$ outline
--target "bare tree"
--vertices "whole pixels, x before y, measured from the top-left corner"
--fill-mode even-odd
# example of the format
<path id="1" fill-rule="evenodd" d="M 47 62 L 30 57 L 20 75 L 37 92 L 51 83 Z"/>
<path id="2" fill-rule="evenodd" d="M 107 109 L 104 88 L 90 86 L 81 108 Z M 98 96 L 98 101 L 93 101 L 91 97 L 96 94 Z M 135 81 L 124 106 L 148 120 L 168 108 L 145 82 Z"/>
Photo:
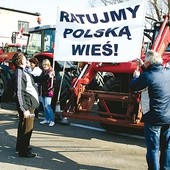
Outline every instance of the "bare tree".
<path id="1" fill-rule="evenodd" d="M 156 20 L 160 21 L 162 20 L 164 15 L 169 13 L 170 15 L 170 0 L 148 0 L 148 2 L 146 14 L 147 18 L 154 21 Z M 90 0 L 90 2 L 93 7 L 101 5 L 107 6 L 108 5 L 112 5 L 117 3 L 121 3 L 127 1 L 136 1 L 134 0 Z"/>
<path id="2" fill-rule="evenodd" d="M 121 3 L 125 1 L 129 1 L 127 0 L 89 0 L 92 7 L 94 7 L 100 5 L 105 5 L 103 6 L 112 5 L 117 3 Z"/>
<path id="3" fill-rule="evenodd" d="M 159 21 L 161 21 L 164 15 L 168 14 L 170 11 L 170 1 L 168 0 L 148 0 L 148 5 L 149 3 L 147 11 L 147 16 L 151 18 L 151 19 L 155 19 Z"/>
<path id="4" fill-rule="evenodd" d="M 150 30 L 152 29 L 153 24 L 155 21 L 159 21 L 163 20 L 163 16 L 167 14 L 170 14 L 170 0 L 147 0 L 146 16 L 145 29 Z M 124 2 L 127 1 L 136 1 L 134 0 L 89 0 L 91 4 L 92 7 L 101 6 L 105 5 L 103 6 L 111 5 Z M 146 37 L 149 39 L 147 40 L 151 40 L 152 35 L 151 31 L 150 33 L 148 33 Z"/>

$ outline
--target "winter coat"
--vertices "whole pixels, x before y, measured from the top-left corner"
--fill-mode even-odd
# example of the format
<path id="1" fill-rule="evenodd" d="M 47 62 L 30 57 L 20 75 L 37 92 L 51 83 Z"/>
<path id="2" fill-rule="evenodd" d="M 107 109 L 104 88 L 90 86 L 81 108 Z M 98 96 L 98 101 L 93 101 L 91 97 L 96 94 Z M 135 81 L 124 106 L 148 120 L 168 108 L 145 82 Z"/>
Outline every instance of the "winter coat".
<path id="1" fill-rule="evenodd" d="M 138 78 L 133 78 L 130 83 L 130 89 L 134 91 L 140 91 L 148 87 L 149 101 L 149 111 L 142 115 L 142 121 L 147 122 L 151 124 L 156 125 L 170 124 L 170 69 L 168 68 L 164 68 L 162 65 L 158 64 L 153 64 L 155 65 L 151 65 L 149 69 L 145 70 Z"/>

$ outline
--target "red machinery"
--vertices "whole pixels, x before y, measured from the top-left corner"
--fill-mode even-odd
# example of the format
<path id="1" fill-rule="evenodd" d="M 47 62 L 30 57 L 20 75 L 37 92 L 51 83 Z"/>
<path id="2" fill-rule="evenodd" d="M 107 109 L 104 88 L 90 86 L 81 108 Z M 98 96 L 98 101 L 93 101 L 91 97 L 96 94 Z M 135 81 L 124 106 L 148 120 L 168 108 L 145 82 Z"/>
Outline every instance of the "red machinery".
<path id="1" fill-rule="evenodd" d="M 132 78 L 132 74 L 136 68 L 136 61 L 124 63 L 96 63 L 86 64 L 84 67 L 83 72 L 77 80 L 73 84 L 72 90 L 72 94 L 65 107 L 63 113 L 62 111 L 63 116 L 81 119 L 93 121 L 98 121 L 105 127 L 106 124 L 110 124 L 124 126 L 142 128 L 144 124 L 139 120 L 141 120 L 142 112 L 140 102 L 139 94 L 134 94 L 129 91 L 128 86 L 129 82 Z M 155 50 L 160 53 L 163 57 L 164 64 L 169 62 L 170 58 L 170 48 L 167 48 L 170 42 L 170 25 L 169 16 L 165 16 L 163 22 L 156 22 L 152 31 L 153 37 L 152 45 L 150 49 Z M 106 81 L 102 90 L 92 90 L 88 88 L 88 86 L 96 75 L 96 74 L 103 72 L 108 72 L 113 73 L 114 76 L 112 77 L 113 81 L 109 84 L 114 87 L 110 89 L 106 87 L 109 83 Z M 141 53 L 141 57 L 144 61 L 144 53 Z M 99 108 L 96 109 L 96 103 Z"/>
<path id="2" fill-rule="evenodd" d="M 136 68 L 136 61 L 124 63 L 83 63 L 84 67 L 78 78 L 75 78 L 70 89 L 71 97 L 69 97 L 65 105 L 62 109 L 63 111 L 58 114 L 56 110 L 56 115 L 61 114 L 65 117 L 69 117 L 93 121 L 99 121 L 104 128 L 114 125 L 142 128 L 144 124 L 140 122 L 142 114 L 142 111 L 140 105 L 140 101 L 139 94 L 134 94 L 129 91 L 128 84 L 132 77 L 132 74 Z M 45 58 L 48 58 L 53 64 L 53 53 L 55 34 L 55 26 L 39 26 L 33 28 L 29 30 L 30 35 L 27 47 L 27 56 L 33 56 L 37 57 L 40 62 Z M 167 48 L 169 44 L 170 40 L 170 31 L 169 16 L 165 16 L 163 22 L 159 22 L 155 23 L 153 30 L 149 30 L 149 32 L 152 32 L 152 44 L 149 48 L 160 52 L 163 56 L 164 64 L 169 62 L 170 58 L 170 48 Z M 103 72 L 111 73 L 111 76 L 105 76 L 103 80 L 102 84 L 93 84 L 96 77 L 102 77 Z M 143 52 L 142 52 L 140 57 L 144 60 L 145 56 Z"/>
<path id="3" fill-rule="evenodd" d="M 18 51 L 20 51 L 24 53 L 26 49 L 26 45 L 16 44 L 7 44 L 3 47 L 2 48 L 2 53 L 0 55 L 0 95 L 2 99 L 2 100 L 7 101 L 12 99 L 13 97 L 13 72 L 15 68 L 12 63 L 11 60 L 14 54 Z"/>
<path id="4" fill-rule="evenodd" d="M 1 54 L 0 55 L 0 63 L 5 61 L 9 61 L 12 57 L 14 53 L 20 50 L 21 52 L 25 53 L 26 51 L 26 45 L 16 44 L 7 44 L 1 49 L 3 50 Z"/>

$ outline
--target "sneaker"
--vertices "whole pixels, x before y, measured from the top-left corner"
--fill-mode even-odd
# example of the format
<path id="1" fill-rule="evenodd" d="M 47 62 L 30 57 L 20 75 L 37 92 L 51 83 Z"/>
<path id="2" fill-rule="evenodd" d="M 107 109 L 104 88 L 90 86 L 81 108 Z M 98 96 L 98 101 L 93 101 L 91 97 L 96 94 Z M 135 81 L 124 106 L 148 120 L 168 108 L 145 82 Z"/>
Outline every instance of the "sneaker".
<path id="1" fill-rule="evenodd" d="M 55 125 L 54 121 L 51 121 L 49 124 L 50 128 L 51 127 Z"/>
<path id="2" fill-rule="evenodd" d="M 41 121 L 40 124 L 44 124 L 51 123 L 45 119 L 46 120 Z"/>

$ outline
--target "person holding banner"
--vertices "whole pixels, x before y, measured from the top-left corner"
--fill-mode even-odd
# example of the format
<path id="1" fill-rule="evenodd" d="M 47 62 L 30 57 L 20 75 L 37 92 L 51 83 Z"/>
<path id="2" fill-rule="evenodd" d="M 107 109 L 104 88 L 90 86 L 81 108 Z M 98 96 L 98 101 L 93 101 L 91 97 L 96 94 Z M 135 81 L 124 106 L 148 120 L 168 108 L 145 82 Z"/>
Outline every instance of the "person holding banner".
<path id="1" fill-rule="evenodd" d="M 170 169 L 170 112 L 170 90 L 169 86 L 170 82 L 170 68 L 164 68 L 162 64 L 162 58 L 160 54 L 150 49 L 146 54 L 144 65 L 146 70 L 138 76 L 134 76 L 130 83 L 130 89 L 134 91 L 140 91 L 146 88 L 148 88 L 149 103 L 148 101 L 149 106 L 147 111 L 143 113 L 142 118 L 143 123 L 144 121 L 144 131 L 147 150 L 146 157 L 147 162 L 149 170 L 166 170 Z M 160 154 L 159 153 L 160 150 Z M 160 155 L 160 159 L 159 156 Z"/>
<path id="2" fill-rule="evenodd" d="M 45 119 L 39 123 L 42 124 L 49 124 L 50 127 L 55 125 L 54 120 L 54 115 L 51 105 L 52 98 L 54 94 L 53 82 L 54 80 L 54 72 L 50 62 L 48 59 L 44 59 L 42 62 L 43 71 L 41 75 L 42 76 L 49 75 L 49 79 L 47 79 L 44 83 L 43 81 L 40 85 L 41 91 L 40 90 L 41 101 L 43 105 L 45 117 Z"/>

